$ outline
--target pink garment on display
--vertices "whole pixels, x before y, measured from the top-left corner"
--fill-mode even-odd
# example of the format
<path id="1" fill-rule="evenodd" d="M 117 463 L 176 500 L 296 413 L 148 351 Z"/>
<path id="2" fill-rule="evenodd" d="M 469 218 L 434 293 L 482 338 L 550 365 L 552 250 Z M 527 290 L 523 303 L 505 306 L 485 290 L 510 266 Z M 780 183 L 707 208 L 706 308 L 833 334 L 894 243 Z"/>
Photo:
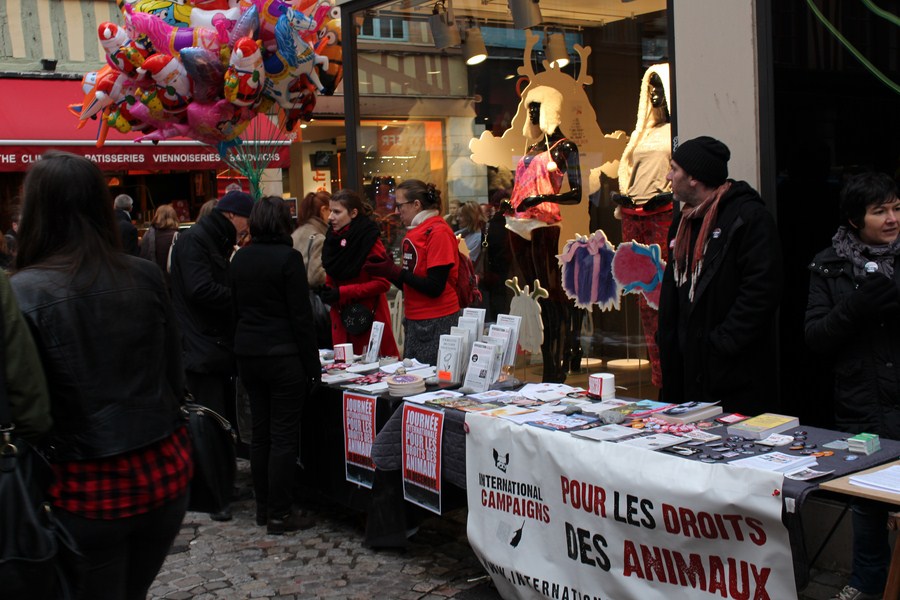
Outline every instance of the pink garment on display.
<path id="1" fill-rule="evenodd" d="M 538 195 L 553 195 L 558 194 L 564 177 L 564 170 L 558 168 L 552 172 L 548 170 L 552 149 L 566 139 L 560 139 L 547 151 L 542 151 L 528 161 L 528 156 L 523 157 L 518 163 L 515 176 L 515 184 L 509 201 L 515 210 L 525 198 Z M 554 224 L 562 221 L 558 204 L 550 202 L 544 202 L 521 212 L 515 213 L 514 217 L 536 219 L 549 224 Z"/>

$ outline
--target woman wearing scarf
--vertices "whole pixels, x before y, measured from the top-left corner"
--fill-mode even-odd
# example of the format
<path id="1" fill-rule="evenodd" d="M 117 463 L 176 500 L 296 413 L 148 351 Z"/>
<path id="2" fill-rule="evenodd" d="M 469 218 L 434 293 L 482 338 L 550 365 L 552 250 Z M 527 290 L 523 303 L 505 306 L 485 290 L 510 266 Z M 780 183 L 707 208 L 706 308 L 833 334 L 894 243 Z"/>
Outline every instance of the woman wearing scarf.
<path id="1" fill-rule="evenodd" d="M 900 269 L 897 260 L 900 249 L 900 204 L 896 183 L 886 174 L 865 173 L 850 179 L 841 194 L 841 210 L 848 224 L 838 228 L 830 247 L 817 254 L 809 266 L 811 277 L 805 324 L 806 343 L 811 349 L 827 356 L 833 369 L 835 421 L 838 429 L 854 434 L 865 432 L 900 440 L 900 321 L 897 316 L 900 306 Z M 891 558 L 887 527 L 888 506 L 874 501 L 858 500 L 852 502 L 853 546 L 852 570 L 849 584 L 836 598 L 843 600 L 866 600 L 882 597 Z"/>
<path id="2" fill-rule="evenodd" d="M 352 343 L 356 354 L 362 354 L 366 351 L 371 329 L 353 335 L 346 330 L 341 315 L 342 308 L 355 303 L 361 305 L 373 313 L 373 320 L 385 323 L 379 356 L 399 356 L 399 351 L 393 336 L 389 309 L 385 295 L 391 284 L 384 278 L 371 275 L 361 268 L 369 257 L 386 260 L 386 251 L 379 237 L 379 229 L 369 216 L 372 210 L 357 193 L 351 190 L 343 189 L 333 195 L 330 202 L 329 228 L 322 250 L 322 261 L 326 274 L 326 287 L 320 294 L 322 301 L 331 306 L 332 338 L 333 344 Z"/>

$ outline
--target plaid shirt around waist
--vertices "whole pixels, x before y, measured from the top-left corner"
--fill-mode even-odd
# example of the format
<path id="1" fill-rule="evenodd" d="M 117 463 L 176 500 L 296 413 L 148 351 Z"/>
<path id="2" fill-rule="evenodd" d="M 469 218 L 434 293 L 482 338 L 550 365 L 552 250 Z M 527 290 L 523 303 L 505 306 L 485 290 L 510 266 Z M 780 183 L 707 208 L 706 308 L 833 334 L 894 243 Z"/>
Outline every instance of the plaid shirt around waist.
<path id="1" fill-rule="evenodd" d="M 143 514 L 179 497 L 187 491 L 193 474 L 191 444 L 187 427 L 181 427 L 170 436 L 151 445 L 115 456 L 92 460 L 60 462 L 52 465 L 55 478 L 48 491 L 49 501 L 54 506 L 90 519 L 117 519 Z"/>

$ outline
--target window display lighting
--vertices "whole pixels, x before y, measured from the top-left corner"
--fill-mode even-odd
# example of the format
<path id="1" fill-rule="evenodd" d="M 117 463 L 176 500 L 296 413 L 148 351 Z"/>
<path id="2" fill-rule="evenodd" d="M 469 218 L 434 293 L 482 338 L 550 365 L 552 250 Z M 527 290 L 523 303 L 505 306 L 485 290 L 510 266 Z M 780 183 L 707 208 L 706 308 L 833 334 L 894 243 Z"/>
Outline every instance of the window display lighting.
<path id="1" fill-rule="evenodd" d="M 510 9 L 515 28 L 520 29 L 530 29 L 538 26 L 544 21 L 537 0 L 508 0 L 509 9 Z"/>
<path id="2" fill-rule="evenodd" d="M 461 44 L 461 38 L 459 30 L 452 16 L 450 6 L 443 0 L 437 0 L 433 6 L 433 12 L 429 19 L 430 28 L 434 41 L 435 47 L 441 50 Z"/>
<path id="3" fill-rule="evenodd" d="M 545 40 L 546 53 L 549 63 L 559 69 L 561 69 L 568 65 L 570 61 L 565 42 L 565 37 L 563 33 L 551 33 L 546 35 Z"/>
<path id="4" fill-rule="evenodd" d="M 487 51 L 480 28 L 473 26 L 466 30 L 466 35 L 463 47 L 463 51 L 466 62 L 466 64 L 471 66 L 479 64 L 487 58 Z"/>

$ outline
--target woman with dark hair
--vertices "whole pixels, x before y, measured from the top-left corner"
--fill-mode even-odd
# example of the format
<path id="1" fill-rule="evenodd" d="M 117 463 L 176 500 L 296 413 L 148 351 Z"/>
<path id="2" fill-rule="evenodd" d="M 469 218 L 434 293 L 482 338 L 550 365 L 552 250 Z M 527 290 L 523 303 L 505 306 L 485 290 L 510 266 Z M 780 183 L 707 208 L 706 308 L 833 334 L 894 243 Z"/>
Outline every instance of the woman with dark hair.
<path id="1" fill-rule="evenodd" d="M 833 374 L 835 423 L 840 430 L 853 434 L 867 432 L 900 441 L 900 322 L 897 318 L 900 302 L 900 204 L 897 185 L 887 174 L 867 173 L 850 178 L 841 194 L 841 208 L 846 224 L 838 228 L 831 245 L 816 256 L 809 266 L 811 273 L 805 323 L 805 337 L 809 348 L 826 356 Z M 840 600 L 868 600 L 882 597 L 891 560 L 887 526 L 889 506 L 872 500 L 856 499 L 851 501 L 853 534 L 851 575 L 848 585 L 834 598 Z"/>
<path id="2" fill-rule="evenodd" d="M 184 387 L 179 334 L 162 274 L 155 265 L 122 252 L 111 196 L 101 171 L 89 159 L 51 150 L 30 168 L 24 183 L 24 201 L 15 274 L 11 280 L 19 305 L 33 332 L 47 376 L 54 425 L 48 441 L 55 479 L 47 492 L 61 522 L 72 533 L 88 562 L 83 597 L 95 599 L 144 599 L 179 530 L 187 505 L 187 492 L 192 473 L 190 443 L 181 406 Z M 133 362 L 135 348 L 142 352 L 139 366 Z"/>
<path id="3" fill-rule="evenodd" d="M 140 245 L 140 257 L 154 262 L 162 269 L 168 287 L 169 281 L 168 263 L 169 259 L 169 252 L 179 228 L 178 216 L 174 208 L 168 204 L 157 207 L 150 227 L 144 235 Z"/>
<path id="4" fill-rule="evenodd" d="M 384 277 L 404 290 L 405 329 L 404 356 L 432 365 L 436 365 L 440 334 L 449 333 L 451 327 L 456 325 L 460 308 L 456 290 L 458 271 L 458 243 L 450 227 L 440 215 L 441 209 L 440 191 L 432 184 L 425 184 L 422 180 L 412 179 L 401 182 L 396 191 L 396 209 L 408 231 L 402 243 L 402 265 L 397 265 L 385 257 L 373 257 L 366 263 L 366 270 L 376 276 Z"/>
<path id="5" fill-rule="evenodd" d="M 300 419 L 304 403 L 321 378 L 321 370 L 315 338 L 311 329 L 312 316 L 307 278 L 301 255 L 291 247 L 291 213 L 281 197 L 267 196 L 255 203 L 249 218 L 250 244 L 235 254 L 230 266 L 231 285 L 236 318 L 234 349 L 241 378 L 249 397 L 252 417 L 252 438 L 250 452 L 251 471 L 256 500 L 256 524 L 266 525 L 268 534 L 279 534 L 313 526 L 312 521 L 293 512 L 292 484 L 299 443 Z"/>
<path id="6" fill-rule="evenodd" d="M 390 313 L 385 294 L 390 288 L 390 283 L 382 277 L 372 276 L 362 268 L 367 259 L 387 259 L 387 253 L 379 237 L 379 229 L 370 217 L 373 209 L 353 190 L 341 189 L 333 195 L 330 202 L 329 229 L 323 246 L 322 259 L 326 274 L 326 286 L 320 295 L 323 301 L 331 306 L 332 338 L 333 344 L 352 343 L 356 354 L 366 352 L 371 330 L 348 332 L 340 315 L 350 304 L 359 304 L 373 313 L 373 320 L 385 323 L 378 356 L 400 356 L 392 331 Z"/>
<path id="7" fill-rule="evenodd" d="M 301 201 L 298 211 L 298 227 L 291 235 L 294 248 L 300 252 L 307 268 L 307 276 L 310 287 L 317 289 L 322 287 L 325 283 L 325 271 L 322 265 L 322 249 L 328 227 L 326 222 L 330 213 L 330 205 L 331 195 L 328 191 L 309 192 Z"/>
<path id="8" fill-rule="evenodd" d="M 476 273 L 480 275 L 479 260 L 481 254 L 486 220 L 478 202 L 470 201 L 462 205 L 457 213 L 457 219 L 460 229 L 454 233 L 462 237 L 469 252 L 469 258 L 476 266 Z"/>

